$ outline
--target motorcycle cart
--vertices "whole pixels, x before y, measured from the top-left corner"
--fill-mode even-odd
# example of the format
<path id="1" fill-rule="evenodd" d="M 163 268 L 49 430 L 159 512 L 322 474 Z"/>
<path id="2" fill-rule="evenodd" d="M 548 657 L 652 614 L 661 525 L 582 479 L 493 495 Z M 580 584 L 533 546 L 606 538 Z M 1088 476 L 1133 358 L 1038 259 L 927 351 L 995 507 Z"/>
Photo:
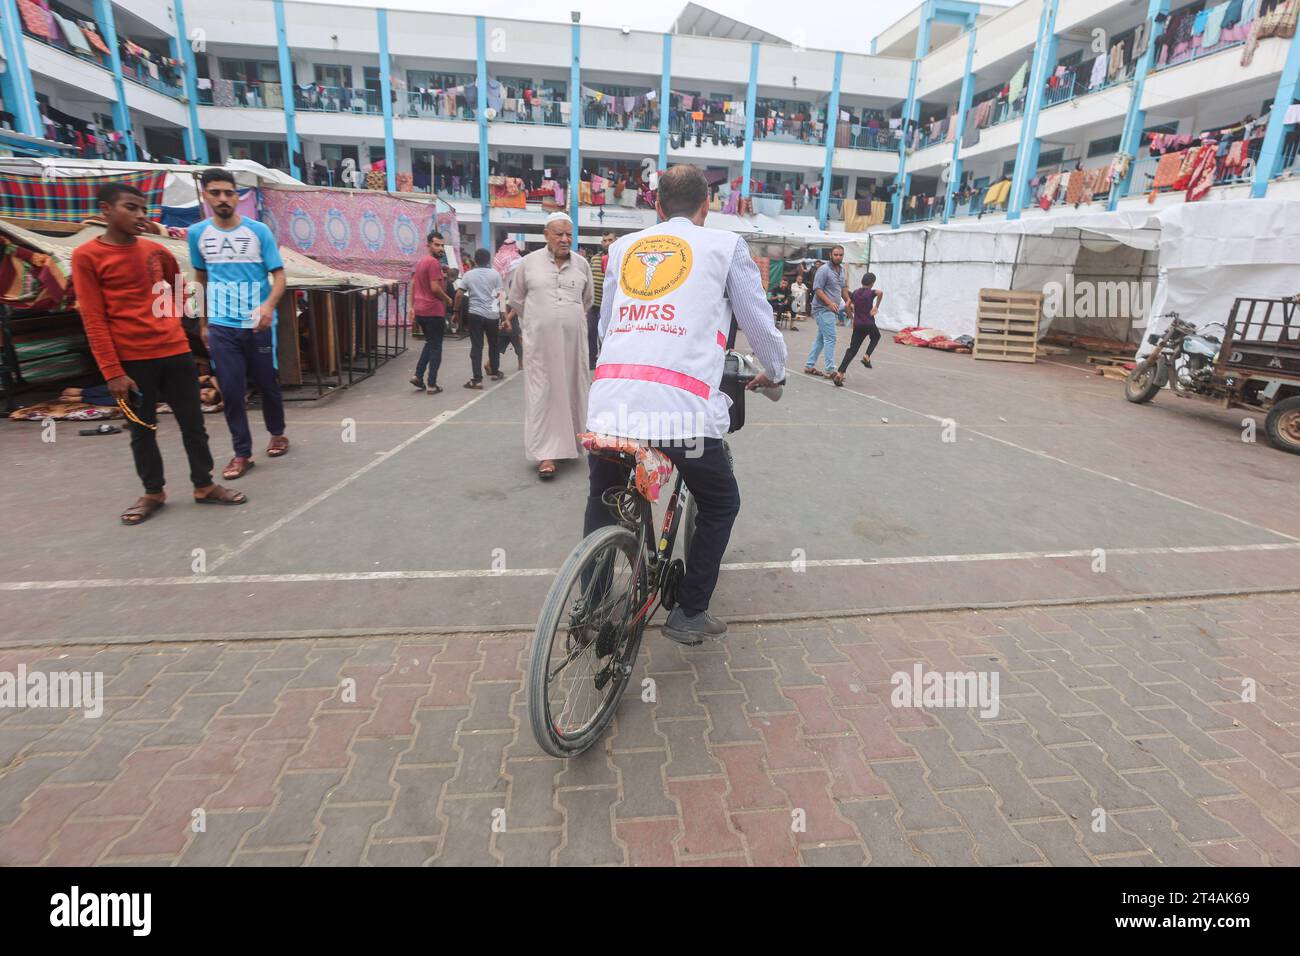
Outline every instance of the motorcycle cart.
<path id="1" fill-rule="evenodd" d="M 1156 347 L 1131 373 L 1125 383 L 1126 399 L 1137 404 L 1149 401 L 1167 384 L 1180 397 L 1195 396 L 1223 403 L 1224 409 L 1242 408 L 1266 414 L 1265 429 L 1271 443 L 1280 450 L 1300 454 L 1300 295 L 1284 298 L 1238 297 L 1234 302 L 1227 323 L 1211 323 L 1225 327 L 1222 340 L 1175 316 L 1165 333 L 1149 335 L 1148 341 Z"/>

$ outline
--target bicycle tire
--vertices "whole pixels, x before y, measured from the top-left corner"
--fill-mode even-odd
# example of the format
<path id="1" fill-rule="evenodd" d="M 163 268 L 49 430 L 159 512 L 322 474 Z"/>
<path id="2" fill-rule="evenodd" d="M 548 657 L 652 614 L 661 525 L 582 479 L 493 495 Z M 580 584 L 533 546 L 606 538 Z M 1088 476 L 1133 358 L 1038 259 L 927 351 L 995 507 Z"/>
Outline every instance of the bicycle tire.
<path id="1" fill-rule="evenodd" d="M 584 539 L 568 557 L 555 578 L 544 604 L 535 633 L 528 678 L 528 710 L 531 727 L 537 743 L 549 756 L 572 757 L 582 753 L 597 741 L 615 714 L 628 680 L 626 676 L 615 677 L 603 705 L 578 735 L 570 736 L 558 732 L 551 717 L 547 675 L 553 641 L 558 634 L 563 616 L 569 611 L 569 597 L 588 563 L 612 545 L 625 555 L 633 568 L 641 557 L 640 570 L 627 614 L 643 602 L 649 591 L 648 578 L 643 556 L 638 554 L 638 537 L 622 526 L 609 526 L 595 531 Z M 642 620 L 630 637 L 625 656 L 629 663 L 635 662 L 646 621 Z"/>

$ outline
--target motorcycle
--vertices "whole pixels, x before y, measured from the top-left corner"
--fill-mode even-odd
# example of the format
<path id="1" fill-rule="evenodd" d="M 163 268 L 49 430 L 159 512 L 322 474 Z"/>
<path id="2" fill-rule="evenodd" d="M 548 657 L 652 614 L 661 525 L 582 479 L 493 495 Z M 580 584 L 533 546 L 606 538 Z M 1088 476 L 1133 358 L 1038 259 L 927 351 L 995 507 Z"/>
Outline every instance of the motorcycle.
<path id="1" fill-rule="evenodd" d="M 1140 404 L 1150 401 L 1165 385 L 1170 385 L 1173 391 L 1183 397 L 1192 396 L 1217 397 L 1222 391 L 1214 382 L 1215 363 L 1222 345 L 1222 338 L 1198 330 L 1196 326 L 1180 318 L 1177 313 L 1170 313 L 1172 321 L 1162 336 L 1156 340 L 1154 349 L 1130 374 L 1125 382 L 1125 397 L 1131 402 Z M 1222 327 L 1224 323 L 1212 323 L 1205 328 Z"/>

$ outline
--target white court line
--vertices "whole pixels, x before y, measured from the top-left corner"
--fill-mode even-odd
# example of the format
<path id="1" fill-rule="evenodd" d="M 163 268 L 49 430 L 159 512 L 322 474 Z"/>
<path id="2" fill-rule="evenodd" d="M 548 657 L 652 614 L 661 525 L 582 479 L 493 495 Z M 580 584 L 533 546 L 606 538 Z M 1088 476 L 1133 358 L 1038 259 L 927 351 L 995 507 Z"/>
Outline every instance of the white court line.
<path id="1" fill-rule="evenodd" d="M 859 396 L 941 424 L 952 421 L 965 431 L 1034 456 L 1116 482 L 1219 517 L 1227 519 L 1256 530 L 1263 531 L 1294 542 L 1300 542 L 1300 538 L 1249 521 L 1149 487 L 1030 448 L 967 426 L 963 427 L 955 418 L 946 418 L 919 411 L 843 385 L 843 390 Z M 798 381 L 792 378 L 787 381 Z"/>
<path id="2" fill-rule="evenodd" d="M 99 588 L 255 584 L 349 582 L 400 580 L 449 580 L 488 578 L 548 577 L 558 574 L 558 568 L 522 568 L 497 571 L 486 569 L 342 572 L 230 575 L 205 574 L 180 577 L 0 582 L 0 591 L 32 591 Z M 800 562 L 805 568 L 861 567 L 1007 561 L 1029 561 L 1074 558 L 1093 559 L 1095 551 L 1080 550 L 899 556 L 876 558 L 818 559 Z M 1300 550 L 1300 541 L 1236 545 L 1155 547 L 1151 548 L 1104 548 L 1105 556 L 1179 555 Z M 779 570 L 792 568 L 792 560 L 725 563 L 720 567 L 725 571 Z"/>
<path id="3" fill-rule="evenodd" d="M 456 409 L 442 412 L 429 422 L 427 426 L 386 452 L 376 454 L 371 461 L 326 490 L 300 505 L 264 529 L 251 536 L 238 547 L 213 561 L 209 570 L 216 570 L 304 513 L 327 499 L 379 465 L 385 462 L 418 440 L 483 399 L 496 392 L 495 388 L 484 391 Z M 505 382 L 522 373 L 518 371 L 507 376 Z"/>

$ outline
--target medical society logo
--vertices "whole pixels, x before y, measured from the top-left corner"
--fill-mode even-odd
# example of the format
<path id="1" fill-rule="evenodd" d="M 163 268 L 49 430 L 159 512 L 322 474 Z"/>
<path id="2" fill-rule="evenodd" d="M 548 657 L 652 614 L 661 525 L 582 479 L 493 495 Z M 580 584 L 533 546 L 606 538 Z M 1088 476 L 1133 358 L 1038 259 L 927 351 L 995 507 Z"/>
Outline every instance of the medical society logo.
<path id="1" fill-rule="evenodd" d="M 630 297 L 643 300 L 656 299 L 673 291 L 682 285 L 690 273 L 693 263 L 692 248 L 683 240 L 675 236 L 661 235 L 643 238 L 633 243 L 624 256 L 620 273 L 620 289 Z"/>

